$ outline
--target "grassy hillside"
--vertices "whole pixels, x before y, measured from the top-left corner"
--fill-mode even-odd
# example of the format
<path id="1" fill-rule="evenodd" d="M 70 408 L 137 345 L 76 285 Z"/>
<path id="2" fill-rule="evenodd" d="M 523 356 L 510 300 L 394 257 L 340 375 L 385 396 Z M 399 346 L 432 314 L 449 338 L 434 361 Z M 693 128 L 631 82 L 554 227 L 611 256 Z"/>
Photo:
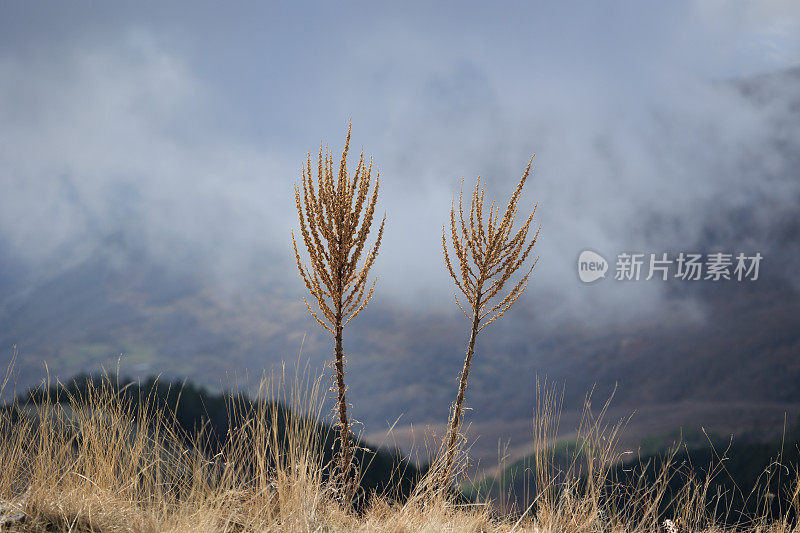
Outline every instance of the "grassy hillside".
<path id="1" fill-rule="evenodd" d="M 698 322 L 636 323 L 595 332 L 581 324 L 564 324 L 556 328 L 539 328 L 537 317 L 521 310 L 480 339 L 467 401 L 473 409 L 471 420 L 515 420 L 529 417 L 535 376 L 545 374 L 552 380 L 566 382 L 565 407 L 580 409 L 584 393 L 597 383 L 599 395 L 605 396 L 617 385 L 616 405 L 632 408 L 691 400 L 774 402 L 800 402 L 797 332 L 800 328 L 800 300 L 792 287 L 779 285 L 747 295 L 742 287 L 714 287 L 702 296 L 709 318 Z M 24 302 L 6 301 L 0 316 L 0 349 L 10 356 L 12 344 L 20 345 L 20 384 L 34 384 L 43 371 L 42 362 L 47 361 L 51 374 L 66 379 L 88 369 L 116 363 L 120 356 L 124 373 L 144 377 L 155 370 L 217 390 L 236 373 L 278 365 L 284 360 L 295 360 L 302 344 L 302 356 L 318 366 L 328 355 L 329 347 L 303 315 L 302 303 L 282 296 L 278 290 L 266 287 L 239 301 L 227 302 L 189 283 L 180 293 L 159 289 L 181 283 L 158 269 L 145 272 L 108 272 L 101 263 L 79 265 L 80 277 L 63 276 L 27 295 Z M 379 431 L 400 416 L 417 424 L 444 421 L 464 352 L 464 325 L 459 318 L 383 308 L 378 301 L 370 314 L 355 324 L 349 346 L 350 388 L 355 414 L 369 432 Z"/>
<path id="2" fill-rule="evenodd" d="M 763 491 L 754 493 L 751 513 L 733 507 L 721 516 L 716 510 L 732 500 L 714 491 L 713 478 L 688 471 L 680 454 L 640 469 L 618 466 L 614 452 L 615 430 L 591 423 L 579 447 L 542 448 L 538 456 L 533 504 L 515 509 L 496 505 L 480 497 L 469 502 L 435 482 L 441 479 L 439 461 L 428 471 L 408 475 L 408 466 L 388 455 L 362 450 L 362 461 L 374 460 L 376 484 L 366 480 L 369 469 L 362 469 L 362 497 L 355 511 L 341 504 L 342 489 L 330 475 L 327 432 L 314 415 L 314 393 L 289 393 L 283 402 L 214 398 L 193 387 L 184 387 L 186 408 L 170 387 L 150 382 L 143 387 L 97 379 L 81 379 L 72 387 L 36 391 L 23 403 L 0 410 L 0 529 L 12 531 L 48 532 L 279 531 L 385 531 L 582 532 L 697 531 L 747 531 L 796 532 L 800 490 L 797 466 L 784 472 L 779 484 L 788 491 L 780 512 L 772 512 L 775 497 Z M 549 442 L 554 404 L 536 413 L 537 442 Z M 228 419 L 204 418 L 227 403 Z M 726 464 L 716 456 L 711 463 Z M 744 464 L 756 464 L 743 455 Z"/>
<path id="3" fill-rule="evenodd" d="M 658 513 L 668 516 L 681 514 L 682 494 L 690 480 L 701 481 L 702 489 L 712 503 L 705 506 L 704 511 L 714 516 L 717 521 L 734 523 L 760 516 L 788 516 L 792 521 L 798 518 L 797 496 L 797 477 L 800 466 L 800 416 L 797 421 L 783 433 L 766 442 L 757 438 L 749 440 L 747 434 L 733 440 L 698 430 L 677 430 L 664 435 L 644 439 L 637 451 L 624 453 L 617 451 L 605 477 L 603 490 L 612 497 L 619 508 L 628 508 L 639 495 L 635 490 L 614 490 L 620 487 L 652 486 L 661 484 L 664 493 L 657 506 Z M 465 489 L 473 498 L 490 497 L 508 508 L 526 509 L 538 494 L 537 482 L 541 477 L 536 468 L 542 468 L 539 455 L 531 455 L 512 462 L 495 475 L 485 477 Z M 579 485 L 591 484 L 593 480 L 586 478 L 587 462 L 592 460 L 591 442 L 580 438 L 551 445 L 547 453 L 549 466 L 562 474 L 578 467 L 581 471 Z"/>
<path id="4" fill-rule="evenodd" d="M 112 396 L 125 412 L 135 417 L 155 413 L 169 417 L 172 431 L 184 449 L 194 449 L 210 459 L 217 457 L 232 446 L 232 439 L 239 438 L 242 428 L 263 426 L 264 431 L 273 434 L 277 445 L 284 448 L 289 446 L 289 429 L 300 424 L 311 434 L 307 437 L 318 445 L 321 463 L 328 466 L 339 447 L 336 435 L 330 425 L 322 420 L 319 412 L 296 412 L 283 401 L 270 398 L 255 400 L 243 393 L 224 393 L 214 394 L 189 382 L 162 381 L 152 377 L 143 382 L 134 382 L 128 379 L 111 379 L 98 375 L 81 375 L 66 383 L 30 389 L 19 397 L 14 407 L 7 407 L 9 417 L 16 424 L 21 417 L 39 419 L 44 406 L 58 406 L 72 420 L 75 416 L 73 412 L 90 406 L 98 394 Z M 377 493 L 400 500 L 407 498 L 425 470 L 402 457 L 399 451 L 376 447 L 356 438 L 356 459 L 361 490 L 359 494 L 360 505 L 364 505 L 367 499 Z M 330 472 L 326 468 L 322 472 L 322 480 L 327 482 Z"/>

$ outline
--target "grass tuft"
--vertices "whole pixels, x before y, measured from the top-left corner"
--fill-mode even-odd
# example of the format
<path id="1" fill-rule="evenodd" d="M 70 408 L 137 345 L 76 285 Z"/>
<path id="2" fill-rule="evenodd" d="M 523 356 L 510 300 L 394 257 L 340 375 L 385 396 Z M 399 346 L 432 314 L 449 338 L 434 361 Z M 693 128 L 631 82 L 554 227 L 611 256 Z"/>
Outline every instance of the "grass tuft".
<path id="1" fill-rule="evenodd" d="M 588 399 L 580 435 L 567 462 L 555 450 L 561 395 L 540 384 L 533 428 L 536 461 L 532 503 L 525 509 L 499 505 L 501 499 L 488 491 L 471 498 L 438 489 L 443 466 L 441 457 L 402 502 L 382 493 L 374 495 L 359 513 L 341 507 L 337 487 L 327 474 L 333 466 L 324 462 L 319 431 L 313 430 L 321 415 L 320 378 L 287 380 L 283 374 L 264 381 L 253 413 L 233 413 L 228 439 L 216 454 L 208 455 L 203 427 L 193 437 L 181 432 L 174 413 L 147 400 L 137 405 L 127 400 L 110 376 L 84 393 L 58 397 L 46 392 L 36 401 L 8 404 L 0 412 L 0 530 L 40 532 L 153 532 L 346 531 L 557 532 L 710 531 L 796 532 L 800 499 L 796 468 L 789 509 L 781 515 L 764 514 L 719 522 L 714 511 L 721 499 L 708 491 L 709 480 L 685 474 L 665 457 L 654 480 L 640 472 L 617 480 L 612 467 L 622 459 L 615 442 L 625 422 L 605 423 L 606 405 L 594 416 Z M 299 416 L 284 419 L 285 431 L 277 431 L 286 410 L 275 409 L 269 399 L 278 399 Z M 683 476 L 679 491 L 672 490 L 676 477 Z"/>

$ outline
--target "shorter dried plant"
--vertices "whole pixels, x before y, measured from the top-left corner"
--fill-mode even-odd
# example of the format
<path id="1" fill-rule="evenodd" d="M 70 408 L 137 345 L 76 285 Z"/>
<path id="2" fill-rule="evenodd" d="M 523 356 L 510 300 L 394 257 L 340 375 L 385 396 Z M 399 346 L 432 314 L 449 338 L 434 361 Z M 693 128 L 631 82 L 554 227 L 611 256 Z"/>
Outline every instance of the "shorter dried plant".
<path id="1" fill-rule="evenodd" d="M 472 324 L 465 360 L 461 374 L 457 399 L 452 407 L 449 427 L 445 445 L 445 456 L 443 472 L 443 485 L 449 482 L 453 469 L 465 392 L 477 335 L 482 329 L 501 317 L 518 299 L 526 289 L 531 272 L 538 259 L 533 261 L 530 266 L 508 292 L 503 294 L 503 290 L 509 280 L 525 263 L 539 235 L 540 225 L 530 241 L 528 237 L 536 208 L 529 214 L 518 230 L 514 231 L 514 224 L 523 187 L 530 173 L 533 158 L 531 158 L 504 211 L 492 201 L 487 213 L 484 209 L 485 190 L 479 176 L 473 191 L 469 213 L 465 215 L 463 205 L 463 178 L 457 209 L 454 201 L 450 213 L 450 234 L 453 262 L 447 244 L 447 232 L 443 226 L 442 247 L 446 266 L 458 289 L 463 295 L 466 301 L 463 305 L 456 294 L 456 303 Z"/>
<path id="2" fill-rule="evenodd" d="M 339 440 L 338 466 L 344 502 L 351 502 L 355 491 L 355 481 L 352 471 L 353 452 L 347 410 L 342 332 L 344 327 L 366 307 L 373 294 L 375 282 L 368 284 L 368 274 L 377 256 L 384 229 L 385 215 L 380 225 L 373 247 L 366 247 L 367 253 L 360 265 L 374 217 L 379 187 L 379 173 L 371 193 L 372 161 L 366 166 L 363 151 L 354 173 L 349 177 L 346 165 L 351 132 L 349 127 L 337 173 L 330 151 L 320 148 L 317 165 L 317 175 L 314 181 L 310 152 L 302 171 L 302 189 L 295 185 L 295 197 L 302 238 L 310 259 L 310 268 L 303 265 L 293 230 L 292 239 L 297 267 L 304 284 L 315 301 L 318 313 L 304 297 L 309 311 L 319 324 L 335 337 L 334 365 L 336 382 Z"/>

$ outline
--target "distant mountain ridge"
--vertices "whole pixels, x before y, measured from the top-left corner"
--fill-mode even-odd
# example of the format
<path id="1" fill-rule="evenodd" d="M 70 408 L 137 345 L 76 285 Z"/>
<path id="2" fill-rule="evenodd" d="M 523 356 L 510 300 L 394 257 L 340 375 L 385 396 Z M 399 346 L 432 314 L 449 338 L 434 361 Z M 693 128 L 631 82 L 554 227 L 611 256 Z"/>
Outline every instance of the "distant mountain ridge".
<path id="1" fill-rule="evenodd" d="M 540 325 L 536 318 L 547 310 L 518 308 L 481 336 L 467 394 L 471 420 L 510 420 L 531 416 L 536 374 L 566 385 L 565 409 L 579 407 L 587 391 L 597 384 L 596 397 L 606 397 L 616 387 L 615 402 L 628 407 L 693 399 L 800 402 L 800 284 L 786 272 L 800 262 L 800 213 L 775 206 L 776 218 L 758 221 L 743 207 L 729 207 L 710 214 L 699 241 L 691 244 L 698 251 L 713 251 L 722 243 L 736 242 L 739 248 L 767 253 L 760 280 L 752 284 L 670 284 L 667 298 L 694 297 L 707 313 L 706 321 L 695 322 L 665 312 L 658 322 L 639 321 L 596 331 L 579 322 L 565 322 L 556 327 Z M 187 270 L 161 264 L 130 234 L 113 228 L 96 248 L 84 250 L 70 264 L 34 281 L 0 238 L 0 363 L 10 358 L 12 344 L 19 346 L 18 387 L 40 382 L 46 362 L 51 375 L 63 377 L 118 364 L 131 377 L 163 372 L 167 377 L 188 377 L 205 386 L 217 388 L 287 363 L 290 368 L 298 361 L 322 372 L 330 354 L 330 341 L 316 329 L 298 296 L 299 281 L 293 289 L 267 272 L 250 290 L 224 294 Z M 379 431 L 399 418 L 418 424 L 445 420 L 454 393 L 467 333 L 461 316 L 434 311 L 398 309 L 380 298 L 348 328 L 348 386 L 354 414 L 370 432 Z M 776 138 L 787 161 L 800 163 L 800 97 L 774 101 L 775 84 L 798 84 L 800 68 L 739 83 L 739 89 L 759 102 L 776 107 Z M 770 180 L 766 163 L 753 162 L 754 179 Z"/>

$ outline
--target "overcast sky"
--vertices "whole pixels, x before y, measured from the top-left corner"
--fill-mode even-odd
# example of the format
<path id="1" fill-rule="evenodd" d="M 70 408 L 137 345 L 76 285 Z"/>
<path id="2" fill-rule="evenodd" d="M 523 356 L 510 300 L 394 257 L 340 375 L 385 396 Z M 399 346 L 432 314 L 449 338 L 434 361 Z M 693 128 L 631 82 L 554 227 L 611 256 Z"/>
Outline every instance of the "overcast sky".
<path id="1" fill-rule="evenodd" d="M 439 251 L 440 230 L 460 178 L 486 177 L 490 193 L 506 198 L 534 151 L 534 176 L 527 188 L 525 210 L 538 200 L 542 237 L 537 249 L 541 259 L 529 292 L 556 291 L 567 305 L 578 305 L 601 294 L 579 284 L 573 263 L 584 247 L 615 255 L 620 250 L 668 251 L 695 244 L 709 209 L 751 207 L 756 194 L 773 209 L 793 206 L 799 185 L 772 144 L 780 105 L 754 105 L 724 81 L 800 66 L 800 5 L 796 2 L 702 2 L 316 3 L 135 2 L 130 4 L 90 2 L 25 2 L 0 3 L 0 247 L 30 268 L 31 276 L 46 277 L 117 230 L 134 234 L 159 262 L 202 276 L 223 290 L 243 290 L 266 275 L 295 282 L 287 235 L 294 222 L 292 187 L 307 151 L 316 152 L 321 141 L 340 152 L 348 120 L 353 120 L 353 145 L 373 157 L 382 177 L 381 209 L 387 211 L 387 233 L 378 264 L 380 297 L 406 302 L 413 296 L 431 305 L 452 305 Z M 662 289 L 651 284 L 622 289 L 606 284 L 602 294 L 603 305 L 624 307 L 657 297 Z M 742 170 L 742 157 L 759 153 L 757 169 Z M 777 103 L 791 97 L 797 87 L 773 89 Z M 790 146 L 799 146 L 797 128 L 781 134 Z M 252 267 L 268 256 L 274 266 L 268 273 Z M 667 221 L 655 229 L 642 227 L 654 219 Z"/>

